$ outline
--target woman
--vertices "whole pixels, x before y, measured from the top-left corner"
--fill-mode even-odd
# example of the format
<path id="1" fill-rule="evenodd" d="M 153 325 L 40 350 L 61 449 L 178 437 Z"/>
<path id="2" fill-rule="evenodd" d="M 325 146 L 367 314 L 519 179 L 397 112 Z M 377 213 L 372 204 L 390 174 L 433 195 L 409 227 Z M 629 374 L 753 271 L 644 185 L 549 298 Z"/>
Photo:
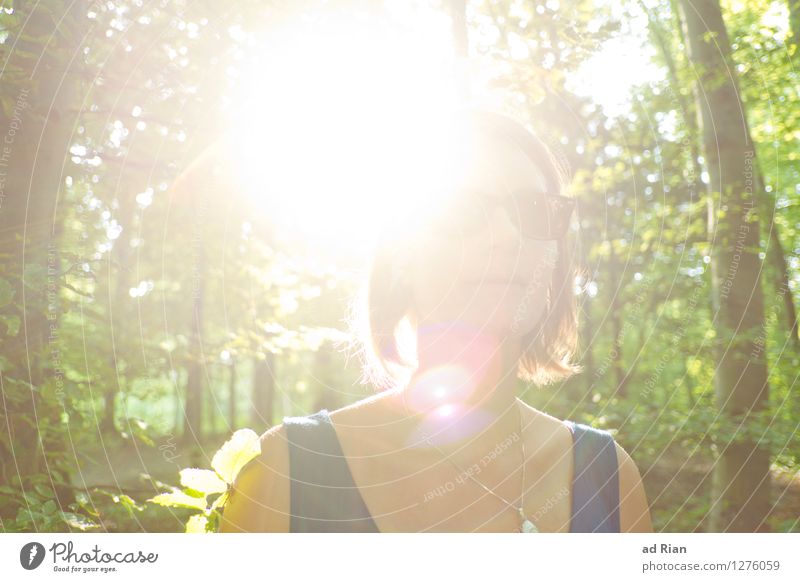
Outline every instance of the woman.
<path id="1" fill-rule="evenodd" d="M 472 110 L 461 117 L 460 166 L 448 191 L 424 211 L 396 221 L 376 252 L 363 305 L 363 351 L 367 380 L 384 389 L 376 395 L 330 413 L 324 409 L 308 417 L 288 418 L 261 436 L 262 453 L 239 474 L 223 518 L 222 531 L 445 532 L 549 532 L 652 531 L 646 497 L 636 465 L 607 432 L 551 417 L 518 399 L 519 378 L 543 385 L 569 376 L 580 369 L 568 361 L 576 349 L 576 301 L 566 239 L 573 201 L 561 195 L 564 175 L 545 144 L 517 122 L 494 112 Z"/>

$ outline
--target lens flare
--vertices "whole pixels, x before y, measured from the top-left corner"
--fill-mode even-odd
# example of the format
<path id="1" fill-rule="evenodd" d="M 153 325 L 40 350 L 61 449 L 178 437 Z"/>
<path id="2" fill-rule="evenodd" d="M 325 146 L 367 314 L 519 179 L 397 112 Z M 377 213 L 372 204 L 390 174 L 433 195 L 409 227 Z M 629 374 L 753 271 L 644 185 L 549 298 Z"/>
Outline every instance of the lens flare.
<path id="1" fill-rule="evenodd" d="M 500 348 L 498 338 L 464 322 L 454 321 L 419 326 L 419 342 L 425 346 L 420 361 L 420 372 L 415 374 L 405 389 L 405 403 L 411 413 L 422 413 L 422 419 L 416 431 L 411 435 L 409 444 L 418 443 L 426 435 L 438 446 L 461 442 L 484 430 L 494 419 L 493 414 L 476 406 L 480 400 L 488 395 L 478 391 L 499 384 L 501 373 L 496 355 Z"/>

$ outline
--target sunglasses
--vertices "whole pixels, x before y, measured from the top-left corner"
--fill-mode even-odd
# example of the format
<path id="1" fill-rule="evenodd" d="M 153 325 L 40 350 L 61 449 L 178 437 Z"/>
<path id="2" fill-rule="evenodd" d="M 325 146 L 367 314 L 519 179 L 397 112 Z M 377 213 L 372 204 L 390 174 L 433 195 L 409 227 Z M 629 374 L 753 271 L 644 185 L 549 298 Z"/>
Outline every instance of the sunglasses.
<path id="1" fill-rule="evenodd" d="M 473 236 L 479 234 L 489 227 L 492 215 L 497 206 L 503 206 L 507 215 L 523 238 L 538 240 L 554 240 L 562 238 L 566 234 L 576 203 L 575 199 L 555 194 L 548 194 L 532 190 L 515 190 L 502 197 L 490 196 L 478 189 L 464 188 L 456 191 L 437 215 L 434 227 L 439 233 L 450 236 Z"/>

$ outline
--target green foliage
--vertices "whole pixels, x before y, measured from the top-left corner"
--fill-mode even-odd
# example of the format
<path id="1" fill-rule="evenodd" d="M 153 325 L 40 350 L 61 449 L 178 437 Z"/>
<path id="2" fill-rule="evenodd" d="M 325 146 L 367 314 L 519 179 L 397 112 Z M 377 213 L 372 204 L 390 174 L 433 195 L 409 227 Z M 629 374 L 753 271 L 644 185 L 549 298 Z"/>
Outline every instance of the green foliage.
<path id="1" fill-rule="evenodd" d="M 260 454 L 260 444 L 258 435 L 250 429 L 240 429 L 235 432 L 214 455 L 212 461 L 212 470 L 206 469 L 187 468 L 180 471 L 181 488 L 174 487 L 168 492 L 160 494 L 148 500 L 149 503 L 166 507 L 188 509 L 201 512 L 192 514 L 187 521 L 185 527 L 186 533 L 206 533 L 219 531 L 221 514 L 236 476 L 247 463 Z"/>
<path id="2" fill-rule="evenodd" d="M 78 8 L 60 0 L 47 0 L 0 11 L 0 52 L 5 62 L 0 90 L 0 126 L 6 128 L 23 92 L 32 104 L 14 146 L 14 166 L 35 169 L 15 184 L 6 181 L 0 216 L 0 376 L 3 398 L 0 446 L 0 531 L 215 531 L 234 476 L 258 453 L 257 433 L 236 427 L 266 428 L 282 415 L 338 407 L 369 392 L 344 394 L 360 372 L 333 348 L 341 339 L 345 308 L 361 281 L 348 262 L 338 265 L 305 255 L 305 245 L 278 237 L 279 212 L 255 208 L 232 173 L 212 188 L 220 160 L 218 140 L 224 112 L 243 86 L 251 36 L 265 20 L 264 3 L 248 0 L 227 6 L 214 2 L 144 4 L 125 1 Z M 501 1 L 475 4 L 471 22 L 472 60 L 490 71 L 504 109 L 531 123 L 573 175 L 569 193 L 580 201 L 580 260 L 591 272 L 579 285 L 583 374 L 553 389 L 527 391 L 529 402 L 553 414 L 612 430 L 646 475 L 657 527 L 672 531 L 702 530 L 710 502 L 705 475 L 726 444 L 751 438 L 773 453 L 773 475 L 796 481 L 800 456 L 796 375 L 800 357 L 771 261 L 763 262 L 766 320 L 762 338 L 770 373 L 770 407 L 745 419 L 719 416 L 714 398 L 715 343 L 722 336 L 712 303 L 708 222 L 708 199 L 693 93 L 696 71 L 689 63 L 683 32 L 671 1 L 624 2 L 618 10 L 589 1 L 541 4 Z M 784 247 L 790 295 L 797 295 L 800 278 L 800 151 L 800 88 L 774 2 L 758 0 L 724 7 L 746 114 L 765 186 L 759 217 L 764 251 L 772 228 Z M 613 35 L 632 36 L 615 13 L 637 14 L 647 6 L 649 25 L 646 47 L 665 75 L 630 89 L 631 108 L 611 118 L 593 96 L 575 94 L 568 83 Z M 778 512 L 771 523 L 777 531 L 797 531 L 798 521 Z M 313 14 L 315 2 L 285 8 L 287 16 Z M 120 444 L 130 444 L 123 468 L 108 453 Z M 209 444 L 233 433 L 207 466 Z M 675 474 L 675 488 L 659 489 L 662 477 Z M 18 221 L 10 220 L 18 200 L 27 201 Z M 199 403 L 199 412 L 188 421 L 187 405 Z M 165 486 L 157 478 L 170 481 L 179 469 L 179 485 Z M 49 131 L 40 125 L 52 107 Z M 263 396 L 263 410 L 249 407 Z M 270 360 L 268 374 L 256 374 Z M 272 393 L 258 382 L 272 381 Z"/>
<path id="3" fill-rule="evenodd" d="M 260 444 L 258 436 L 254 431 L 247 429 L 237 430 L 233 435 L 215 454 L 212 460 L 212 466 L 216 472 L 226 484 L 231 485 L 239 471 L 253 458 L 260 453 Z M 215 482 L 210 482 L 209 486 L 216 486 Z"/>
<path id="4" fill-rule="evenodd" d="M 34 484 L 32 489 L 22 492 L 14 487 L 0 486 L 0 503 L 5 507 L 17 507 L 16 515 L 11 519 L 5 519 L 0 522 L 0 531 L 13 532 L 28 532 L 38 529 L 55 532 L 84 531 L 91 531 L 99 529 L 99 525 L 81 512 L 84 508 L 80 500 L 70 504 L 62 510 L 60 501 L 43 474 L 38 479 L 33 480 Z"/>

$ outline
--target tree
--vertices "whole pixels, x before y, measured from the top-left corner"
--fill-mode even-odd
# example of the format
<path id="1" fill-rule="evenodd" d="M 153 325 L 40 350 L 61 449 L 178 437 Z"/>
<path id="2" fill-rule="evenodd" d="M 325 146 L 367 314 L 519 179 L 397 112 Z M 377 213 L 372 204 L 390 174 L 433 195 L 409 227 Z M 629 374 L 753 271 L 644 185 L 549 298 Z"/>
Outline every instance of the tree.
<path id="1" fill-rule="evenodd" d="M 711 530 L 750 532 L 765 529 L 765 520 L 769 510 L 770 452 L 752 436 L 742 436 L 758 414 L 767 407 L 769 390 L 765 353 L 757 348 L 757 336 L 763 329 L 764 314 L 759 253 L 758 193 L 754 189 L 753 146 L 747 126 L 745 105 L 740 98 L 735 65 L 731 56 L 731 48 L 718 0 L 682 0 L 681 4 L 687 28 L 689 56 L 697 71 L 696 101 L 702 130 L 703 151 L 710 179 L 709 196 L 713 197 L 715 213 L 710 216 L 709 225 L 712 238 L 712 289 L 716 319 L 716 351 L 715 396 L 719 413 L 736 427 L 733 437 L 723 441 L 713 480 Z"/>
<path id="2" fill-rule="evenodd" d="M 0 378 L 2 382 L 2 431 L 11 437 L 0 445 L 0 486 L 12 483 L 22 491 L 30 486 L 30 477 L 47 468 L 51 483 L 60 481 L 61 464 L 54 462 L 66 444 L 60 433 L 63 426 L 61 413 L 67 411 L 60 371 L 61 259 L 58 247 L 61 214 L 57 202 L 62 183 L 62 167 L 69 148 L 76 113 L 70 109 L 82 87 L 80 76 L 73 74 L 80 66 L 80 40 L 85 32 L 85 19 L 80 18 L 84 8 L 76 4 L 16 2 L 13 14 L 2 24 L 11 33 L 7 43 L 17 47 L 5 66 L 0 123 L 4 138 L 0 151 L 2 158 L 3 195 L 0 199 L 0 248 L 3 255 L 1 288 L 5 297 L 0 303 L 6 328 L 0 336 Z"/>

